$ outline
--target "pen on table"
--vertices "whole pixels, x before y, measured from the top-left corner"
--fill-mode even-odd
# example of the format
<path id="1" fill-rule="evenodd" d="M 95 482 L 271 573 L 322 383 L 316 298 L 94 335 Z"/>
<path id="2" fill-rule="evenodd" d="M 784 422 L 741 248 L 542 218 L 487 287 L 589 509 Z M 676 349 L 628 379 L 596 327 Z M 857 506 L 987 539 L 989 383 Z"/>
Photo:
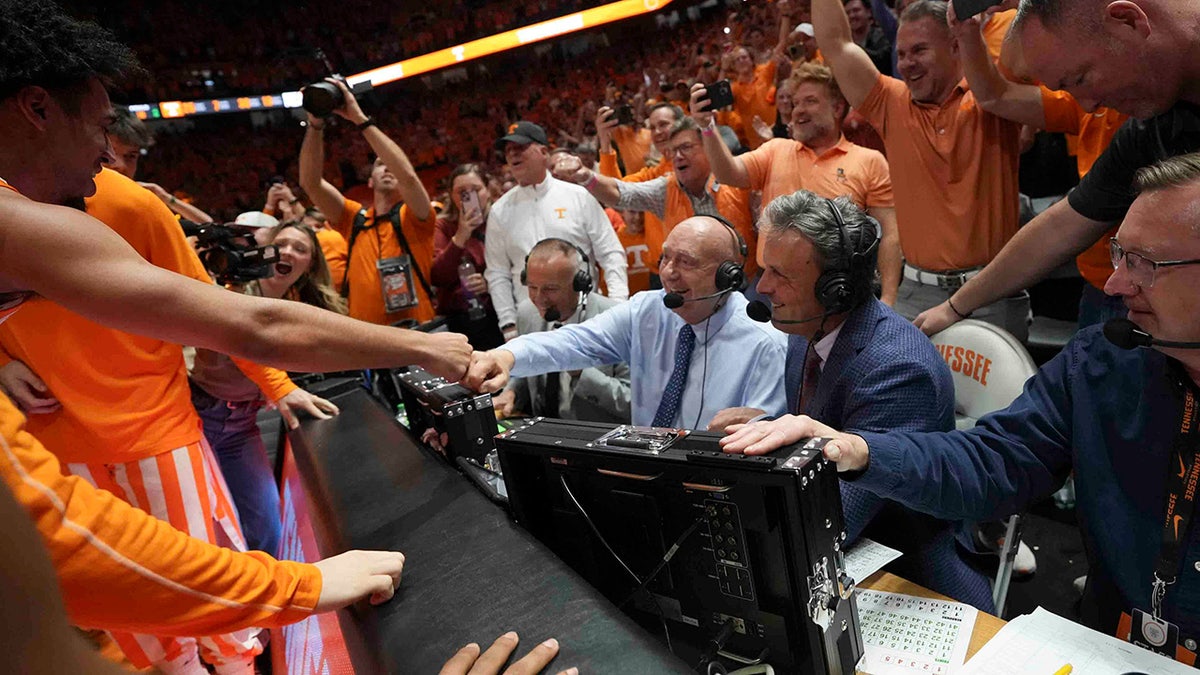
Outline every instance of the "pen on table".
<path id="1" fill-rule="evenodd" d="M 1055 671 L 1054 675 L 1070 675 L 1073 669 L 1072 665 L 1068 663 L 1064 665 Z"/>

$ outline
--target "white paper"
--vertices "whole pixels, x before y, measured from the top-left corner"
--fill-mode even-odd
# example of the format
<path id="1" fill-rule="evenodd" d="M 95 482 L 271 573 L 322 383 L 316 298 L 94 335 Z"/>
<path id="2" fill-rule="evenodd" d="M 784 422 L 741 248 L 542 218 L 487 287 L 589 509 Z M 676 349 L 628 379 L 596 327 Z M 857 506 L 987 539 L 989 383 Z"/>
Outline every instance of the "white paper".
<path id="1" fill-rule="evenodd" d="M 1039 607 L 1035 612 L 1010 621 L 975 655 L 962 671 L 961 675 L 1008 675 L 1012 674 L 1053 675 L 1064 665 L 1071 664 L 1073 673 L 1091 675 L 1118 675 L 1129 672 L 1139 672 L 1157 675 L 1196 675 L 1192 668 L 1119 639 L 1090 629 Z"/>
<path id="2" fill-rule="evenodd" d="M 949 675 L 961 672 L 978 612 L 974 607 L 956 602 L 862 589 L 857 592 L 858 607 L 865 654 L 858 670 L 871 675 L 912 674 Z"/>
<path id="3" fill-rule="evenodd" d="M 901 552 L 861 536 L 858 541 L 845 552 L 845 570 L 856 583 L 860 583 L 881 569 L 890 562 L 902 556 Z"/>

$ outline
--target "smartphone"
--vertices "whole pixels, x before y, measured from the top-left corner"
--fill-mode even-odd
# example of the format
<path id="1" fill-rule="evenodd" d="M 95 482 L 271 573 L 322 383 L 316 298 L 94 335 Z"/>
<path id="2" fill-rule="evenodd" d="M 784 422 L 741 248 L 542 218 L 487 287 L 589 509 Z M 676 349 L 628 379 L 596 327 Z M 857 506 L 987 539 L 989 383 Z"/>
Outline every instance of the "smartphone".
<path id="1" fill-rule="evenodd" d="M 961 21 L 982 13 L 989 8 L 1001 4 L 1002 0 L 952 0 L 956 17 Z"/>
<path id="2" fill-rule="evenodd" d="M 707 110 L 714 111 L 733 105 L 734 98 L 730 81 L 727 78 L 714 83 L 705 85 L 707 95 L 707 99 L 710 103 Z"/>
<path id="3" fill-rule="evenodd" d="M 629 126 L 634 126 L 634 113 L 633 106 L 626 104 L 618 107 L 616 111 L 618 124 Z"/>
<path id="4" fill-rule="evenodd" d="M 471 214 L 479 212 L 481 209 L 479 195 L 478 191 L 471 189 L 463 191 L 460 196 L 462 206 L 461 209 L 463 214 Z"/>

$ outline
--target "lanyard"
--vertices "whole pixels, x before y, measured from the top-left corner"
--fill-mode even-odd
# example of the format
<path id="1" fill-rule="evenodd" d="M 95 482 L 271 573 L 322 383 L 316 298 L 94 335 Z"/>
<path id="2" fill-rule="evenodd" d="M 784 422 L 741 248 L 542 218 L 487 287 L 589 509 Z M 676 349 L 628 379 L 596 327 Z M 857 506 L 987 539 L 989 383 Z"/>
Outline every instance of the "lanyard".
<path id="1" fill-rule="evenodd" d="M 1200 425 L 1197 420 L 1197 399 L 1190 385 L 1185 391 L 1185 401 L 1179 432 L 1173 444 L 1171 461 L 1167 474 L 1167 505 L 1163 526 L 1162 543 L 1158 560 L 1156 564 L 1152 589 L 1152 610 L 1155 618 L 1161 618 L 1162 603 L 1167 587 L 1177 581 L 1181 555 L 1180 550 L 1187 539 L 1192 518 L 1194 514 L 1197 489 L 1200 478 L 1200 461 L 1197 450 L 1200 445 Z"/>

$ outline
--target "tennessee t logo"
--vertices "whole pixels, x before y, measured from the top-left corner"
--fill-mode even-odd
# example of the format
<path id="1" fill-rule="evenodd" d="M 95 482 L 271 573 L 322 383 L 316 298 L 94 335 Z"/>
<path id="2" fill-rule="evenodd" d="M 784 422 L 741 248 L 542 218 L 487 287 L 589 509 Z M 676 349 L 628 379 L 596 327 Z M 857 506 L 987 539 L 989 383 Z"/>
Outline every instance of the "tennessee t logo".
<path id="1" fill-rule="evenodd" d="M 564 219 L 567 209 L 563 208 L 556 208 L 555 211 L 559 219 Z"/>
<path id="2" fill-rule="evenodd" d="M 1179 538 L 1178 531 L 1179 524 L 1183 517 L 1179 515 L 1174 515 L 1174 535 L 1176 540 L 1180 539 Z"/>

